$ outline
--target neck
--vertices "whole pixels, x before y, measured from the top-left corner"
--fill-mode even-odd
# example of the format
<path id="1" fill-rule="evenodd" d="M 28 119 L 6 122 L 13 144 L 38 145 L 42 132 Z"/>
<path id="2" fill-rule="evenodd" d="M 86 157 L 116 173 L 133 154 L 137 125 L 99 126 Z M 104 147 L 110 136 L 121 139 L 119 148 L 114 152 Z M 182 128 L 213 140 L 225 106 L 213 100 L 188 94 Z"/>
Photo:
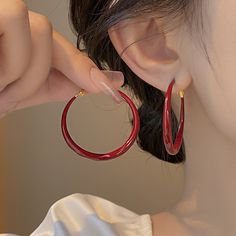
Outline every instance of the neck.
<path id="1" fill-rule="evenodd" d="M 171 212 L 181 220 L 188 230 L 194 234 L 190 235 L 236 235 L 235 223 L 236 201 L 236 190 L 235 186 L 236 176 L 236 145 L 220 133 L 208 118 L 204 109 L 196 95 L 193 89 L 189 89 L 185 96 L 185 132 L 184 137 L 186 149 L 185 178 L 185 188 L 181 199 Z M 180 104 L 175 103 L 174 110 L 177 112 L 180 108 Z M 173 102 L 177 102 L 176 98 Z"/>

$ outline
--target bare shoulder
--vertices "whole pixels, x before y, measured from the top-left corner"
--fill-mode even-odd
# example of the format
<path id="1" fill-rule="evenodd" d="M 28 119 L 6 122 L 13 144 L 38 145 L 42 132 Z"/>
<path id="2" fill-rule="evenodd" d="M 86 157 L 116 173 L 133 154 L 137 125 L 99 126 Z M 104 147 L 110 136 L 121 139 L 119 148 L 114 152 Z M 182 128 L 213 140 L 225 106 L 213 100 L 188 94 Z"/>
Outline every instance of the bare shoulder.
<path id="1" fill-rule="evenodd" d="M 189 232 L 183 224 L 176 216 L 169 212 L 162 212 L 151 216 L 153 233 L 153 236 L 181 236 L 191 236 Z"/>

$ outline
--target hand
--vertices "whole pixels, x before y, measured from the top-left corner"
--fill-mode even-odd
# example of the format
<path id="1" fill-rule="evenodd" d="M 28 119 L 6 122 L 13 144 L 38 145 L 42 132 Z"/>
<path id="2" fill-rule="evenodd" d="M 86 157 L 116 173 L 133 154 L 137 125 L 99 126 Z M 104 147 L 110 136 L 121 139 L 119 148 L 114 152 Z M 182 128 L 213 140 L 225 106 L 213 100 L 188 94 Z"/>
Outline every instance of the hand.
<path id="1" fill-rule="evenodd" d="M 51 102 L 68 100 L 83 88 L 88 93 L 96 93 L 108 88 L 105 92 L 114 95 L 116 100 L 120 99 L 119 94 L 116 90 L 123 84 L 124 78 L 122 72 L 104 72 L 97 70 L 97 66 L 85 54 L 81 52 L 68 41 L 60 34 L 54 30 L 48 19 L 44 16 L 28 10 L 23 1 L 19 0 L 1 0 L 0 3 L 0 116 L 2 117 L 11 111 L 34 105 Z M 93 72 L 91 72 L 91 68 L 96 68 Z"/>

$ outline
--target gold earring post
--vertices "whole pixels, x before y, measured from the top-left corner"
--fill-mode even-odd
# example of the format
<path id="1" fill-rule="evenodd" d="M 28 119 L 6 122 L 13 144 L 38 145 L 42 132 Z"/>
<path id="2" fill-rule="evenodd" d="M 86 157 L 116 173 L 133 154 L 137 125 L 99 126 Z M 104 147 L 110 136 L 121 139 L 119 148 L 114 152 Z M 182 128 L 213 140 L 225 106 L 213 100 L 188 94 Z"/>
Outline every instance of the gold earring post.
<path id="1" fill-rule="evenodd" d="M 179 91 L 178 94 L 182 99 L 184 96 L 184 91 Z"/>
<path id="2" fill-rule="evenodd" d="M 85 96 L 86 95 L 86 91 L 83 89 L 81 89 L 76 96 L 78 97 L 79 96 Z"/>

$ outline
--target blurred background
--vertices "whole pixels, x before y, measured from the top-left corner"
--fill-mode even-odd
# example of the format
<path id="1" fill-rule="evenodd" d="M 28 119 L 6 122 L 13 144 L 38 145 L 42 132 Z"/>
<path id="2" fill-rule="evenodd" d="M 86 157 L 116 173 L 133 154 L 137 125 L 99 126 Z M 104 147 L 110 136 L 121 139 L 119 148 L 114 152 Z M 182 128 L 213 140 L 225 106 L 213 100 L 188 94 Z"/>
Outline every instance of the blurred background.
<path id="1" fill-rule="evenodd" d="M 0 120 L 0 227 L 0 233 L 9 232 L 28 236 L 42 221 L 51 205 L 59 199 L 76 192 L 97 195 L 129 209 L 139 214 L 156 213 L 163 210 L 176 203 L 182 191 L 184 174 L 182 165 L 167 164 L 157 159 L 150 154 L 143 151 L 135 145 L 124 155 L 116 160 L 104 162 L 94 162 L 80 157 L 68 148 L 62 137 L 60 126 L 61 114 L 66 103 L 51 103 L 14 112 Z M 99 94 L 81 98 L 72 107 L 68 118 L 69 128 L 72 135 L 83 147 L 95 152 L 111 151 L 123 143 L 129 135 L 131 129 L 129 120 L 130 112 L 126 104 L 116 105 L 105 95 Z M 29 9 L 47 16 L 53 24 L 55 29 L 65 36 L 71 42 L 75 43 L 76 39 L 69 25 L 68 16 L 68 0 L 24 0 Z"/>

